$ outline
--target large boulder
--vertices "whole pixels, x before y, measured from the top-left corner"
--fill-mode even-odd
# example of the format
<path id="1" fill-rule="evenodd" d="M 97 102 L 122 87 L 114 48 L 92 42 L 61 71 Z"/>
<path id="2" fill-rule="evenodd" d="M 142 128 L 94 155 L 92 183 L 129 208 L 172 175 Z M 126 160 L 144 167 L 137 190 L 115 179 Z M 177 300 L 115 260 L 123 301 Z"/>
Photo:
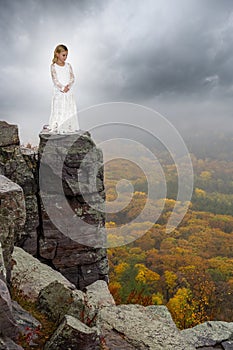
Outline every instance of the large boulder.
<path id="1" fill-rule="evenodd" d="M 16 301 L 12 301 L 12 311 L 17 327 L 18 333 L 22 336 L 27 339 L 29 345 L 32 347 L 36 345 L 36 341 L 38 338 L 38 334 L 40 330 L 42 327 L 41 323 L 36 319 L 28 312 L 21 307 Z"/>
<path id="2" fill-rule="evenodd" d="M 49 341 L 45 344 L 44 350 L 62 350 L 66 349 L 75 350 L 79 349 L 86 350 L 96 350 L 100 349 L 100 340 L 98 334 L 97 329 L 93 328 L 89 328 L 89 327 L 72 316 L 66 315 L 63 321 L 53 335 Z"/>
<path id="3" fill-rule="evenodd" d="M 47 314 L 49 318 L 55 321 L 59 321 L 67 314 L 72 315 L 81 320 L 83 320 L 84 314 L 84 310 L 85 300 L 84 295 L 82 291 L 76 289 L 72 290 L 66 285 L 60 281 L 59 283 L 57 280 L 48 285 L 40 291 L 38 298 L 38 302 L 39 308 Z"/>
<path id="4" fill-rule="evenodd" d="M 72 290 L 59 281 L 55 281 L 42 289 L 38 297 L 38 303 L 41 310 L 45 311 L 50 318 L 55 321 L 61 320 L 66 314 L 73 316 L 89 326 L 96 326 L 96 320 L 99 310 L 107 306 L 115 305 L 114 299 L 110 293 L 106 282 L 99 280 L 86 288 L 83 292 L 76 289 Z"/>
<path id="5" fill-rule="evenodd" d="M 213 321 L 209 321 L 189 329 L 182 330 L 181 333 L 190 344 L 195 344 L 196 348 L 207 347 L 213 347 L 219 345 L 225 341 L 225 348 L 232 346 L 228 341 L 232 340 L 233 332 L 233 322 Z"/>
<path id="6" fill-rule="evenodd" d="M 96 325 L 96 321 L 98 313 L 102 308 L 109 306 L 114 306 L 115 304 L 113 297 L 110 292 L 106 283 L 106 282 L 99 280 L 90 285 L 85 288 L 85 294 L 84 315 L 84 320 L 83 318 L 84 323 L 89 325 L 92 326 Z"/>
<path id="7" fill-rule="evenodd" d="M 21 346 L 17 345 L 13 340 L 7 337 L 0 337 L 0 350 L 24 350 Z"/>
<path id="8" fill-rule="evenodd" d="M 22 350 L 24 349 L 13 341 L 17 338 L 19 331 L 15 312 L 8 288 L 5 282 L 0 278 L 0 350 Z"/>
<path id="9" fill-rule="evenodd" d="M 69 289 L 75 289 L 75 286 L 68 281 L 62 274 L 56 271 L 47 265 L 42 263 L 31 255 L 19 247 L 15 247 L 12 257 L 13 258 L 12 281 L 12 286 L 21 293 L 33 301 L 37 301 L 40 292 L 47 286 L 51 283 L 57 281 Z M 54 294 L 57 294 L 56 290 L 54 290 Z"/>
<path id="10" fill-rule="evenodd" d="M 121 305 L 117 306 L 112 306 L 103 308 L 99 311 L 98 316 L 97 325 L 100 329 L 104 329 L 103 337 L 107 329 L 110 331 L 112 336 L 114 332 L 121 336 L 126 341 L 137 349 L 146 350 L 150 349 L 151 350 L 194 350 L 195 346 L 187 342 L 175 326 L 171 325 L 171 321 L 168 317 L 164 318 L 160 316 L 150 308 L 148 309 L 140 305 Z"/>
<path id="11" fill-rule="evenodd" d="M 117 333 L 114 329 L 110 329 L 102 327 L 101 332 L 101 341 L 102 349 L 111 350 L 120 350 L 118 349 L 127 350 L 135 350 L 139 348 L 137 347 L 136 347 L 131 344 L 126 340 L 124 339 L 124 335 L 120 333 Z"/>
<path id="12" fill-rule="evenodd" d="M 6 270 L 6 277 L 8 282 L 10 282 L 11 268 L 11 258 L 14 246 L 15 238 L 15 231 L 24 225 L 25 219 L 25 204 L 23 192 L 21 187 L 4 176 L 0 174 L 0 241 L 2 248 L 2 253 Z"/>
<path id="13" fill-rule="evenodd" d="M 13 337 L 16 335 L 17 330 L 15 321 L 13 315 L 12 310 L 12 306 L 10 294 L 5 282 L 0 279 L 0 336 Z"/>
<path id="14" fill-rule="evenodd" d="M 226 350 L 233 350 L 233 340 L 231 340 L 227 341 L 222 342 L 222 344 L 221 344 L 223 349 Z"/>
<path id="15" fill-rule="evenodd" d="M 15 145 L 19 145 L 19 142 L 18 129 L 17 125 L 11 125 L 4 121 L 0 121 L 0 147 L 3 146 Z"/>

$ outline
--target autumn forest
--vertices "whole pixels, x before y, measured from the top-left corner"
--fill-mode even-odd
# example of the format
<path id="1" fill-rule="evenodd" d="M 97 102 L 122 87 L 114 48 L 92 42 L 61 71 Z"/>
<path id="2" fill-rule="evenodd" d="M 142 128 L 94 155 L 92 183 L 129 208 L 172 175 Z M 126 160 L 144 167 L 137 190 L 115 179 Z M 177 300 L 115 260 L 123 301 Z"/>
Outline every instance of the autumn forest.
<path id="1" fill-rule="evenodd" d="M 150 201 L 151 212 L 163 201 L 163 209 L 159 217 L 151 225 L 151 219 L 145 215 L 139 222 L 133 221 L 144 207 L 148 193 L 147 179 L 140 168 L 129 161 L 124 159 L 118 159 L 108 162 L 105 167 L 105 184 L 108 203 L 113 203 L 117 197 L 116 184 L 120 179 L 128 179 L 133 186 L 133 196 L 129 203 L 120 210 L 107 214 L 106 221 L 106 227 L 110 230 L 108 235 L 112 248 L 108 249 L 110 269 L 110 289 L 117 303 L 136 303 L 144 305 L 154 304 L 159 305 L 163 304 L 167 306 L 171 313 L 175 322 L 180 329 L 188 328 L 208 320 L 222 320 L 233 321 L 232 311 L 229 305 L 233 305 L 233 160 L 232 156 L 233 140 L 232 135 L 217 134 L 201 141 L 196 137 L 185 140 L 191 156 L 194 174 L 193 194 L 189 204 L 189 209 L 179 225 L 170 233 L 166 233 L 166 225 L 174 207 L 177 194 L 177 177 L 176 166 L 166 150 L 157 145 L 151 146 L 162 167 L 166 179 L 167 191 L 166 198 L 155 198 Z M 122 203 L 127 200 L 130 187 L 127 182 L 122 184 Z M 128 227 L 121 236 L 122 227 L 128 223 Z M 159 181 L 154 173 L 155 182 Z M 144 154 L 137 156 L 147 158 Z"/>

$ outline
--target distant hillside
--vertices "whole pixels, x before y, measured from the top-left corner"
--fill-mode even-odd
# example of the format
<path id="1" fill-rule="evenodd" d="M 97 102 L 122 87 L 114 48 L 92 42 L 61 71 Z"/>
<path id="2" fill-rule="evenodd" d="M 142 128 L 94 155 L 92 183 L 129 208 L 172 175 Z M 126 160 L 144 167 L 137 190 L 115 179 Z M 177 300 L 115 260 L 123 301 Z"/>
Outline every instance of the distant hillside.
<path id="1" fill-rule="evenodd" d="M 184 139 L 190 152 L 194 154 L 199 158 L 206 159 L 204 158 L 209 158 L 222 160 L 233 161 L 233 131 L 225 132 L 220 132 L 216 131 L 207 133 L 204 129 L 202 132 L 200 131 L 197 133 L 188 133 L 184 135 Z"/>

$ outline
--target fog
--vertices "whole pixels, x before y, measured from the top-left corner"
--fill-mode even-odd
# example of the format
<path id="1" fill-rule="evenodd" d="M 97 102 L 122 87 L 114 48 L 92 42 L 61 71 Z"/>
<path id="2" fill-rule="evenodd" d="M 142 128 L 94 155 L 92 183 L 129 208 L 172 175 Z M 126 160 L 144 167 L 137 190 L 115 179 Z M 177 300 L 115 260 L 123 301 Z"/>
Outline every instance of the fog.
<path id="1" fill-rule="evenodd" d="M 233 77 L 232 73 L 233 61 L 233 8 L 231 0 L 146 0 L 142 2 L 138 0 L 96 0 L 38 1 L 30 0 L 15 1 L 0 0 L 1 34 L 1 94 L 0 98 L 1 120 L 18 124 L 22 142 L 38 143 L 38 134 L 44 124 L 48 123 L 52 91 L 52 85 L 49 68 L 55 46 L 62 42 L 70 49 L 67 61 L 72 64 L 76 78 L 74 90 L 79 112 L 93 105 L 117 101 L 123 101 L 143 105 L 156 110 L 171 122 L 182 135 L 189 132 L 196 133 L 204 130 L 208 134 L 217 131 L 233 132 Z M 85 131 L 89 126 L 80 112 L 80 125 Z"/>

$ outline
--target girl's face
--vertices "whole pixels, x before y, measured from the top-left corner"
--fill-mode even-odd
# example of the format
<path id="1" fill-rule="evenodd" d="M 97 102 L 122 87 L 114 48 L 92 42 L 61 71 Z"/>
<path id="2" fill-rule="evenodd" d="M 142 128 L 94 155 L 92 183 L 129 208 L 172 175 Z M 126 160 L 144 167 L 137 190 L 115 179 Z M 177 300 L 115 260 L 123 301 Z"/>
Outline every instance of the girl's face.
<path id="1" fill-rule="evenodd" d="M 57 56 L 57 63 L 60 64 L 64 65 L 64 64 L 66 60 L 68 55 L 68 51 L 61 51 L 61 52 L 56 54 Z"/>

